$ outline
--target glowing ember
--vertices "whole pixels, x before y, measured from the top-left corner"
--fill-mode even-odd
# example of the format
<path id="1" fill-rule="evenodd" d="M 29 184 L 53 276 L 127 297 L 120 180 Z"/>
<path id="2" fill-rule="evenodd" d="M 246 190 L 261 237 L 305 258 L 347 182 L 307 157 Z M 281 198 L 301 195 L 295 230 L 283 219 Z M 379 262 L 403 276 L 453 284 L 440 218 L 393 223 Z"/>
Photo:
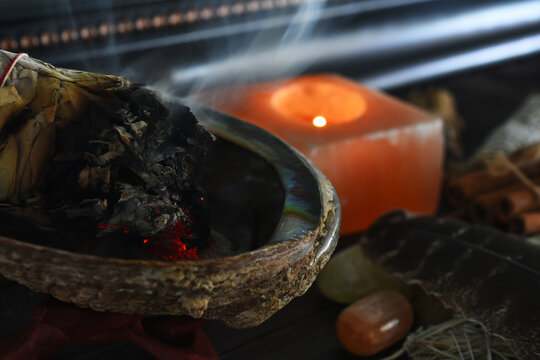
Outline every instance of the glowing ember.
<path id="1" fill-rule="evenodd" d="M 179 221 L 172 229 L 160 232 L 157 237 L 147 238 L 143 239 L 143 244 L 145 249 L 150 256 L 155 259 L 171 261 L 199 259 L 198 249 L 196 246 L 192 246 L 181 239 L 193 237 L 188 232 L 185 226 Z"/>
<path id="2" fill-rule="evenodd" d="M 160 232 L 156 237 L 146 238 L 142 239 L 142 243 L 147 254 L 154 259 L 165 260 L 169 261 L 184 260 L 199 259 L 198 248 L 190 245 L 186 242 L 182 241 L 182 239 L 188 239 L 193 237 L 193 235 L 189 234 L 185 226 L 179 221 L 172 229 Z M 98 223 L 98 229 L 119 229 L 118 234 L 129 235 L 129 228 L 119 225 L 114 225 L 107 223 Z"/>
<path id="3" fill-rule="evenodd" d="M 312 122 L 315 127 L 322 127 L 326 126 L 327 122 L 325 118 L 322 116 L 316 116 L 313 120 L 313 122 Z"/>

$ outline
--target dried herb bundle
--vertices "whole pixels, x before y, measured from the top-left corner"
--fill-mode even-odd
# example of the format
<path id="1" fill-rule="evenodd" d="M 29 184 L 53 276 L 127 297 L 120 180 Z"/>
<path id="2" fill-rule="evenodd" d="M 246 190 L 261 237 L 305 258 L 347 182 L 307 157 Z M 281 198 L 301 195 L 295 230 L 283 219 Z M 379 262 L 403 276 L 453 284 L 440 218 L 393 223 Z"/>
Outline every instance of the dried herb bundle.
<path id="1" fill-rule="evenodd" d="M 203 156 L 209 136 L 186 107 L 176 106 L 172 115 L 151 90 L 130 83 L 124 78 L 56 68 L 35 59 L 25 58 L 16 65 L 5 87 L 0 88 L 0 211 L 5 220 L 7 215 L 16 220 L 24 219 L 28 223 L 46 231 L 101 235 L 113 231 L 131 231 L 142 236 L 150 236 L 181 223 L 193 239 L 206 240 L 208 233 L 197 166 Z M 0 50 L 0 69 L 4 69 L 14 55 Z"/>
<path id="2" fill-rule="evenodd" d="M 384 358 L 383 360 L 391 360 L 399 358 L 405 353 L 412 359 L 419 360 L 458 359 L 460 360 L 473 359 L 510 360 L 519 359 L 508 347 L 504 340 L 493 336 L 486 332 L 483 327 L 477 324 L 458 317 L 446 321 L 440 324 L 418 329 L 412 333 L 408 335 L 401 349 L 393 355 Z"/>

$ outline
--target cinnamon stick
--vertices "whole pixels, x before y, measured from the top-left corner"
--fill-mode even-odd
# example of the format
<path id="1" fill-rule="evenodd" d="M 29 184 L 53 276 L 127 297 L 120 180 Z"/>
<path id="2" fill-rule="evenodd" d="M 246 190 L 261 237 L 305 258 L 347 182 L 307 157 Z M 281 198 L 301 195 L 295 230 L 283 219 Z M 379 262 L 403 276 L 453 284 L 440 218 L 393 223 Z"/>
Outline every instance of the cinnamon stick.
<path id="1" fill-rule="evenodd" d="M 520 213 L 540 208 L 540 197 L 535 192 L 530 189 L 524 187 L 510 192 L 503 195 L 497 206 L 497 212 L 500 219 L 504 221 L 509 219 Z"/>
<path id="2" fill-rule="evenodd" d="M 499 204 L 502 198 L 506 196 L 508 193 L 516 191 L 522 188 L 521 184 L 512 183 L 511 185 L 505 186 L 492 191 L 475 196 L 472 200 L 468 210 L 469 215 L 473 222 L 484 224 L 494 224 L 499 219 L 498 212 Z"/>
<path id="3" fill-rule="evenodd" d="M 506 173 L 502 175 L 490 175 L 486 169 L 471 172 L 450 181 L 447 186 L 447 197 L 451 204 L 458 206 L 462 205 L 469 199 L 476 195 L 487 193 L 491 191 L 512 183 L 514 181 L 518 178 L 512 173 Z"/>
<path id="4" fill-rule="evenodd" d="M 449 180 L 446 187 L 447 198 L 452 205 L 457 206 L 463 205 L 467 200 L 476 195 L 487 193 L 498 188 L 508 185 L 519 179 L 516 174 L 510 171 L 495 175 L 490 173 L 486 167 L 482 169 L 473 171 L 454 178 Z M 540 172 L 539 160 L 535 160 L 526 164 L 519 168 L 526 176 L 538 176 Z M 516 159 L 512 155 L 510 160 L 523 163 L 523 159 Z"/>
<path id="5" fill-rule="evenodd" d="M 527 212 L 519 214 L 512 218 L 509 224 L 509 229 L 511 232 L 523 235 L 528 235 L 540 232 L 540 211 L 536 211 L 534 212 Z"/>
<path id="6" fill-rule="evenodd" d="M 488 177 L 486 170 L 477 170 L 460 176 L 449 181 L 446 187 L 447 198 L 452 205 L 457 206 L 461 205 L 469 198 L 483 190 L 482 185 Z M 492 187 L 489 185 L 488 190 Z"/>

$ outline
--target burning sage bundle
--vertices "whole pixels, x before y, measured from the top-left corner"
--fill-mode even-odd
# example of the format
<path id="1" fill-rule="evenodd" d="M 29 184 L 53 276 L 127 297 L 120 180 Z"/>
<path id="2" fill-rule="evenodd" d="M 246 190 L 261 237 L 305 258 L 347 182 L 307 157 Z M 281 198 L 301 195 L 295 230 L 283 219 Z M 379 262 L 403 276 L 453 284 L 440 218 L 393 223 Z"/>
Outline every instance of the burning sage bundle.
<path id="1" fill-rule="evenodd" d="M 119 77 L 56 68 L 40 61 L 26 57 L 16 64 L 0 93 L 0 215 L 25 222 L 46 232 L 79 231 L 95 230 L 95 235 L 117 231 L 137 233 L 140 237 L 152 237 L 162 231 L 181 228 L 190 238 L 205 241 L 208 235 L 202 200 L 204 196 L 198 174 L 198 165 L 205 154 L 205 149 L 210 136 L 198 123 L 187 107 L 177 106 L 173 117 L 154 92 Z M 0 51 L 0 71 L 7 68 L 15 54 Z"/>

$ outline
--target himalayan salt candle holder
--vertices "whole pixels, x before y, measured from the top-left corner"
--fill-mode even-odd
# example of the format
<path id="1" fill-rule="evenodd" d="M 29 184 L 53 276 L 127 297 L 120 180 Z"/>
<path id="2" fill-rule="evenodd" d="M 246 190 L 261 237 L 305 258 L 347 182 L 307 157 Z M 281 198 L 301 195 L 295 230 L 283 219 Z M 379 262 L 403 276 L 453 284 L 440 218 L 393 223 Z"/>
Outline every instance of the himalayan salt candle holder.
<path id="1" fill-rule="evenodd" d="M 311 75 L 284 81 L 278 81 L 209 91 L 195 96 L 196 100 L 259 126 L 279 136 L 307 156 L 332 182 L 338 194 L 342 208 L 341 235 L 363 230 L 383 213 L 398 208 L 420 213 L 431 213 L 437 208 L 442 174 L 443 148 L 443 124 L 439 118 L 388 96 L 363 87 L 356 83 L 336 75 Z"/>

